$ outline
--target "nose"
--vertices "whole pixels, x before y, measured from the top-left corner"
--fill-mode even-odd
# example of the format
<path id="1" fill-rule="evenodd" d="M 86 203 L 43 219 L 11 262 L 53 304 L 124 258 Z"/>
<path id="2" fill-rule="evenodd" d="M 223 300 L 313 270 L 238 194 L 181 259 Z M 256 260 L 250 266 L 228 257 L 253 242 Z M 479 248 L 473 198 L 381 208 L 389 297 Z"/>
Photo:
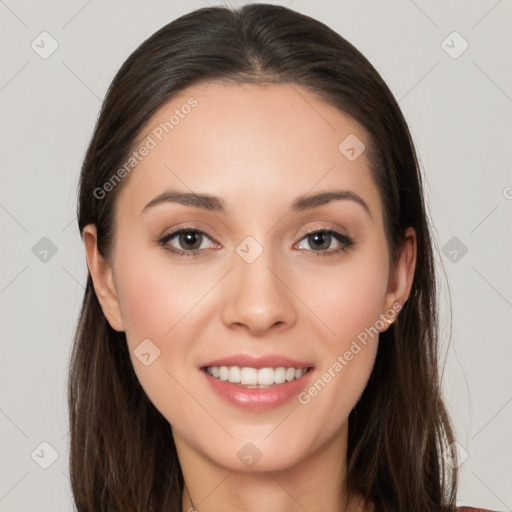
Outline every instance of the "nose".
<path id="1" fill-rule="evenodd" d="M 297 311 L 295 305 L 294 296 L 290 288 L 286 283 L 286 273 L 276 266 L 270 250 L 264 250 L 260 256 L 253 262 L 249 263 L 235 253 L 234 258 L 233 269 L 223 282 L 225 298 L 222 309 L 222 319 L 225 325 L 232 329 L 245 330 L 256 336 L 262 336 L 270 331 L 277 332 L 291 327 L 297 321 Z"/>

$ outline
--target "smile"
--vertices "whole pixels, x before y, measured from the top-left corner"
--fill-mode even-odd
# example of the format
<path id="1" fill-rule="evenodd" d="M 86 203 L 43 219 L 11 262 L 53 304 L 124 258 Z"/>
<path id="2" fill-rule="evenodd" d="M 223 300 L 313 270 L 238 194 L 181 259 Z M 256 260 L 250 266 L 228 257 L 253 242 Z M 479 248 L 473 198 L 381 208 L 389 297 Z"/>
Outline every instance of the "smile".
<path id="1" fill-rule="evenodd" d="M 293 381 L 300 378 L 308 372 L 309 368 L 280 367 L 272 368 L 273 367 L 260 368 L 232 366 L 210 366 L 203 369 L 211 376 L 221 381 L 226 381 L 236 385 L 250 389 L 260 389 L 267 388 Z"/>

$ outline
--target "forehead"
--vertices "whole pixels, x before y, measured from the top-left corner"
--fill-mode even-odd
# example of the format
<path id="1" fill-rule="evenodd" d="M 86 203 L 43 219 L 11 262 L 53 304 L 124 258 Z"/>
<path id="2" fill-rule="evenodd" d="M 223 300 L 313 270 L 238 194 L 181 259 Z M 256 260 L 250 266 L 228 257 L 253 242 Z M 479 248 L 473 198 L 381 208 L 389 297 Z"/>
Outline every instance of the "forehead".
<path id="1" fill-rule="evenodd" d="M 364 129 L 345 113 L 321 101 L 305 89 L 295 84 L 226 84 L 215 82 L 195 85 L 182 91 L 155 113 L 143 131 L 138 147 L 150 147 L 134 169 L 123 195 L 130 195 L 130 203 L 142 207 L 166 187 L 180 190 L 202 192 L 225 197 L 227 202 L 243 199 L 259 205 L 264 199 L 291 198 L 317 189 L 336 188 L 354 189 L 360 194 L 365 188 L 368 201 L 379 200 L 369 171 L 369 163 L 363 148 L 369 143 Z M 353 148 L 362 154 L 354 159 L 354 152 L 345 152 Z"/>

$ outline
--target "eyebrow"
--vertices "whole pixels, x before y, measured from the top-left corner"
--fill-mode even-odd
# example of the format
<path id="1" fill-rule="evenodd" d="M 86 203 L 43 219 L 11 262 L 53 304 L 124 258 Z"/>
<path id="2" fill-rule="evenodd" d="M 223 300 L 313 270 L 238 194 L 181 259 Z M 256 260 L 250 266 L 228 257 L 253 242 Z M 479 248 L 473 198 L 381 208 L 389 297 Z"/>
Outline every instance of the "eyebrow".
<path id="1" fill-rule="evenodd" d="M 226 212 L 225 202 L 220 198 L 212 195 L 206 194 L 183 192 L 175 190 L 168 190 L 151 200 L 143 209 L 141 214 L 153 207 L 159 204 L 166 203 L 176 203 L 209 211 Z M 290 209 L 293 212 L 298 212 L 324 205 L 337 200 L 347 200 L 352 201 L 359 205 L 372 217 L 370 209 L 366 202 L 355 192 L 347 190 L 336 190 L 332 191 L 321 192 L 316 194 L 299 196 L 293 202 Z"/>

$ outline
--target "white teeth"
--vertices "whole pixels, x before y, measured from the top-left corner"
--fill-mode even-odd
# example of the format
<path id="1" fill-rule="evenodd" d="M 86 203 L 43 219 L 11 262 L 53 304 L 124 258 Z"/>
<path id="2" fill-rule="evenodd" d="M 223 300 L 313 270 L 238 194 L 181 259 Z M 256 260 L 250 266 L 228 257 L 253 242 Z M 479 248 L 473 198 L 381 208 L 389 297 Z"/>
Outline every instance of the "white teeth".
<path id="1" fill-rule="evenodd" d="M 295 369 L 293 368 L 288 368 L 286 371 L 286 379 L 287 381 L 291 381 L 294 380 L 295 376 Z"/>
<path id="2" fill-rule="evenodd" d="M 258 370 L 258 384 L 270 386 L 270 385 L 274 384 L 274 369 L 272 368 L 262 368 Z M 246 383 L 240 382 L 244 385 Z"/>
<path id="3" fill-rule="evenodd" d="M 258 370 L 254 368 L 245 367 L 241 369 L 241 377 L 239 382 L 245 385 L 257 385 L 258 383 Z"/>
<path id="4" fill-rule="evenodd" d="M 286 368 L 282 367 L 281 367 L 274 369 L 274 382 L 277 384 L 281 384 L 285 382 L 286 378 Z"/>
<path id="5" fill-rule="evenodd" d="M 238 383 L 240 382 L 241 370 L 239 367 L 234 366 L 229 368 L 228 381 L 232 383 Z"/>
<path id="6" fill-rule="evenodd" d="M 292 381 L 301 377 L 307 372 L 307 368 L 299 369 L 291 367 L 265 368 L 255 369 L 257 368 L 232 366 L 230 367 L 223 366 L 219 367 L 209 367 L 206 369 L 207 373 L 215 378 L 251 388 L 261 388 L 273 386 L 275 384 L 281 384 L 287 381 Z"/>

